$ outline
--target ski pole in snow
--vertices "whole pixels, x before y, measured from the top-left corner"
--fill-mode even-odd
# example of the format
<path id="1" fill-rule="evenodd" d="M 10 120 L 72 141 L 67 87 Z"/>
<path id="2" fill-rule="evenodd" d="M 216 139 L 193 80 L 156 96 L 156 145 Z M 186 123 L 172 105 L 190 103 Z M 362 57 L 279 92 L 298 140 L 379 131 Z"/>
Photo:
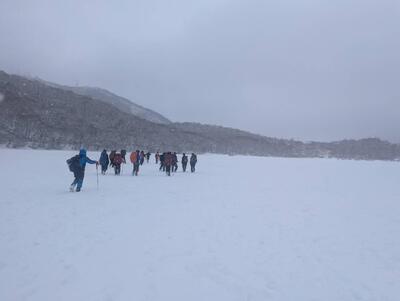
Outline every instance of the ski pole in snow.
<path id="1" fill-rule="evenodd" d="M 97 190 L 99 190 L 99 179 L 98 168 L 98 164 L 96 164 L 96 168 L 97 182 Z"/>

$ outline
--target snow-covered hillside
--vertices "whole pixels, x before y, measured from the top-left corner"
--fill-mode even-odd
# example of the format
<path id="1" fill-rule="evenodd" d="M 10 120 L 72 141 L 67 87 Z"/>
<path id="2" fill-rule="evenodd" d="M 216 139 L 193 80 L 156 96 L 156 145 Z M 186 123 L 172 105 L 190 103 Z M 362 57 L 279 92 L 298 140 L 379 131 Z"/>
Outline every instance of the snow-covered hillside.
<path id="1" fill-rule="evenodd" d="M 178 172 L 170 178 L 159 172 L 154 162 L 145 165 L 137 178 L 130 176 L 131 165 L 124 166 L 124 175 L 117 177 L 112 175 L 100 176 L 100 189 L 96 189 L 96 172 L 92 165 L 88 166 L 83 191 L 79 193 L 67 192 L 73 178 L 64 161 L 75 153 L 62 151 L 1 150 L 0 155 L 0 300 L 60 301 L 135 300 L 217 300 L 285 300 L 289 301 L 332 300 L 400 300 L 400 164 L 391 162 L 373 162 L 314 159 L 289 159 L 221 156 L 213 155 L 199 156 L 198 171 L 194 174 Z M 99 153 L 88 153 L 89 157 L 97 158 Z"/>

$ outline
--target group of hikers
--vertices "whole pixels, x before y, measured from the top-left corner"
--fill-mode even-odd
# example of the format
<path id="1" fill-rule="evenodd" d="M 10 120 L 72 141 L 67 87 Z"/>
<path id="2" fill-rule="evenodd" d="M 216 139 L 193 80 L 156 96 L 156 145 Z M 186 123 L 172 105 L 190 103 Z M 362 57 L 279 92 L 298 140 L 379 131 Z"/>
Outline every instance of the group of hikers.
<path id="1" fill-rule="evenodd" d="M 176 152 L 172 153 L 171 152 L 163 153 L 160 155 L 157 151 L 156 156 L 156 163 L 157 165 L 159 161 L 160 162 L 160 166 L 159 170 L 162 171 L 161 170 L 166 172 L 169 177 L 171 173 L 171 171 L 175 173 L 178 169 L 178 157 Z M 188 156 L 184 153 L 183 152 L 181 160 L 182 168 L 183 172 L 186 172 L 187 165 L 189 161 Z M 196 154 L 192 153 L 190 159 L 191 173 L 195 172 L 195 167 L 197 162 L 197 158 Z"/>
<path id="2" fill-rule="evenodd" d="M 100 165 L 102 174 L 105 175 L 109 167 L 113 167 L 115 175 L 120 175 L 122 164 L 126 164 L 126 157 L 127 153 L 125 149 L 119 152 L 112 150 L 108 155 L 107 150 L 103 150 L 98 161 L 93 160 L 87 157 L 87 153 L 85 149 L 81 149 L 79 154 L 67 160 L 70 171 L 74 173 L 74 180 L 70 187 L 70 191 L 80 191 L 82 187 L 84 176 L 86 163 Z M 165 152 L 161 153 L 157 152 L 155 155 L 155 163 L 160 165 L 159 170 L 165 172 L 167 176 L 171 176 L 171 172 L 177 172 L 178 168 L 178 156 L 176 152 Z M 151 153 L 138 150 L 131 152 L 129 159 L 133 165 L 132 176 L 138 176 L 139 172 L 139 167 L 144 164 L 145 160 L 148 164 L 150 161 Z M 195 172 L 195 168 L 197 163 L 197 154 L 191 153 L 190 160 L 184 152 L 181 157 L 182 171 L 186 173 L 187 165 L 190 162 L 191 172 Z"/>

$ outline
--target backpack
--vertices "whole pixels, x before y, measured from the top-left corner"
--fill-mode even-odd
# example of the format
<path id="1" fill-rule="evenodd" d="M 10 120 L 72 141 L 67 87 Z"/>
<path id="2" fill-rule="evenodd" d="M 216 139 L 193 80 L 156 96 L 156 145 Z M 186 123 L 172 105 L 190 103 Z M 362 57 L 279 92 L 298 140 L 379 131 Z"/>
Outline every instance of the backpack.
<path id="1" fill-rule="evenodd" d="M 76 172 L 80 167 L 80 156 L 78 155 L 76 155 L 67 160 L 66 162 L 68 166 L 70 171 L 72 172 Z"/>
<path id="2" fill-rule="evenodd" d="M 171 166 L 173 163 L 173 155 L 171 154 L 166 154 L 164 158 L 164 164 L 167 166 Z"/>
<path id="3" fill-rule="evenodd" d="M 116 151 L 111 151 L 109 155 L 110 162 L 113 162 L 114 156 L 115 158 Z"/>
<path id="4" fill-rule="evenodd" d="M 121 155 L 121 154 L 116 154 L 114 158 L 114 165 L 121 165 L 122 161 L 123 163 L 123 159 Z"/>
<path id="5" fill-rule="evenodd" d="M 137 161 L 137 156 L 136 152 L 132 152 L 130 156 L 131 163 L 135 164 Z"/>

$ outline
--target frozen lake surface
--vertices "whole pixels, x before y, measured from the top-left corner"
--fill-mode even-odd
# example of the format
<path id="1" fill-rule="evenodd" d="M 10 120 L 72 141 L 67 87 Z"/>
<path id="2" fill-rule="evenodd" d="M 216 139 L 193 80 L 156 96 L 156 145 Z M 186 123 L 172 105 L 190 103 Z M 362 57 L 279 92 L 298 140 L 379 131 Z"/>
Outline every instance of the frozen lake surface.
<path id="1" fill-rule="evenodd" d="M 164 300 L 207 301 L 261 300 L 303 301 L 374 300 L 400 300 L 400 164 L 393 162 L 346 161 L 322 159 L 291 159 L 212 155 L 200 155 L 196 174 L 178 172 L 169 178 L 158 170 L 153 159 L 141 169 L 139 177 L 131 177 L 131 164 L 125 165 L 122 176 L 107 175 L 99 177 L 100 188 L 96 188 L 96 168 L 88 164 L 82 193 L 70 193 L 68 189 L 73 177 L 64 161 L 75 154 L 69 151 L 41 151 L 0 149 L 0 300 L 59 301 Z M 99 153 L 88 152 L 89 158 L 98 159 Z"/>

